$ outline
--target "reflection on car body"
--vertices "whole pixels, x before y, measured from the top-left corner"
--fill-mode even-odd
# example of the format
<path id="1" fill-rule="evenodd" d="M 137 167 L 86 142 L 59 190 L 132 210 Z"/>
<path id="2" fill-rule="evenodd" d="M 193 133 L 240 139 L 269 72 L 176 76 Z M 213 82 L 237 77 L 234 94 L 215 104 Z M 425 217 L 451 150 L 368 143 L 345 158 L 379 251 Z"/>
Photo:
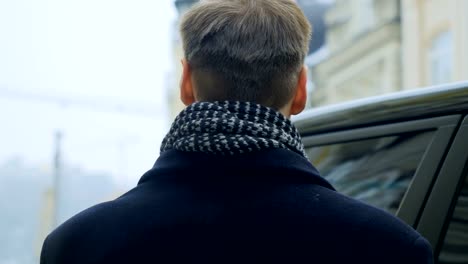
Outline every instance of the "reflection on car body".
<path id="1" fill-rule="evenodd" d="M 311 161 L 319 170 L 324 177 L 340 192 L 384 209 L 390 212 L 395 213 L 423 155 L 431 139 L 432 131 L 420 134 L 408 134 L 397 136 L 379 138 L 312 148 L 308 148 L 308 154 Z"/>

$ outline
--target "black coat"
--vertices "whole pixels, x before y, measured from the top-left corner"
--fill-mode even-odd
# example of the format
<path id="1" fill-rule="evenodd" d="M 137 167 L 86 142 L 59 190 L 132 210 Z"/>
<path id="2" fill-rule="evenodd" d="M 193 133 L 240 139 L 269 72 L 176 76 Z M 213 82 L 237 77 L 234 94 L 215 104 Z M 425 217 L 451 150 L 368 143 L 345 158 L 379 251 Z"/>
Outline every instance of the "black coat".
<path id="1" fill-rule="evenodd" d="M 287 263 L 432 263 L 432 251 L 427 241 L 403 222 L 383 211 L 349 198 L 336 192 L 307 160 L 289 150 L 275 149 L 233 157 L 225 157 L 199 153 L 186 153 L 173 150 L 163 152 L 154 167 L 143 176 L 136 187 L 116 200 L 94 206 L 73 217 L 50 234 L 44 243 L 41 256 L 41 264 L 107 263 Z"/>

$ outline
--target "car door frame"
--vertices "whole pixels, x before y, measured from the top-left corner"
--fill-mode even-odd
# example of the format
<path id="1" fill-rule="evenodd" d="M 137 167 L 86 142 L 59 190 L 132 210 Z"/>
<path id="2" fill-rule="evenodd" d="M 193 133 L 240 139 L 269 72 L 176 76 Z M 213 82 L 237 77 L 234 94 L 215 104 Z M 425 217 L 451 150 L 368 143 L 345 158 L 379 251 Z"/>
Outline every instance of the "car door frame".
<path id="1" fill-rule="evenodd" d="M 421 213 L 441 164 L 444 159 L 456 128 L 461 119 L 461 115 L 446 115 L 448 116 L 433 117 L 416 120 L 403 121 L 399 122 L 397 121 L 376 125 L 369 125 L 365 127 L 346 129 L 340 131 L 309 135 L 302 135 L 303 141 L 305 148 L 316 147 L 328 145 L 398 135 L 406 133 L 419 132 L 434 131 L 434 134 L 425 151 L 417 168 L 414 176 L 401 202 L 396 215 L 398 217 L 411 226 L 415 227 L 421 214 Z"/>
<path id="2" fill-rule="evenodd" d="M 465 116 L 458 129 L 446 158 L 435 180 L 433 188 L 432 188 L 419 222 L 417 225 L 417 229 L 422 235 L 426 237 L 433 247 L 435 259 L 437 259 L 444 241 L 445 236 L 460 190 L 468 173 L 468 116 Z"/>

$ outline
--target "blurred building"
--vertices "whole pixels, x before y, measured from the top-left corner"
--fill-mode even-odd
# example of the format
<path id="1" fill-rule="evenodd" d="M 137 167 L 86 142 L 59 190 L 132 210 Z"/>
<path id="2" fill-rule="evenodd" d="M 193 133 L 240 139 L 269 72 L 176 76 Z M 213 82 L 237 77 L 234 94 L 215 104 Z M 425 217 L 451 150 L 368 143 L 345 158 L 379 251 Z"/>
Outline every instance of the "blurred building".
<path id="1" fill-rule="evenodd" d="M 63 168 L 62 179 L 60 182 L 60 186 L 56 186 L 57 182 L 48 184 L 50 186 L 44 186 L 39 190 L 37 190 L 40 194 L 32 198 L 39 202 L 36 209 L 37 215 L 32 219 L 38 222 L 34 231 L 34 235 L 31 235 L 31 239 L 35 238 L 34 245 L 34 255 L 35 259 L 39 259 L 42 246 L 45 238 L 52 230 L 74 215 L 98 203 L 109 201 L 115 199 L 125 192 L 113 181 L 111 175 L 104 173 L 86 171 L 78 167 L 72 167 L 66 164 Z M 51 171 L 48 176 L 43 178 L 51 178 L 53 172 Z"/>
<path id="2" fill-rule="evenodd" d="M 49 187 L 45 190 L 43 194 L 39 213 L 39 224 L 37 234 L 38 234 L 35 243 L 35 255 L 36 259 L 39 259 L 43 243 L 48 234 L 54 229 L 55 213 L 55 207 L 56 209 L 55 200 L 55 194 L 54 189 Z"/>
<path id="3" fill-rule="evenodd" d="M 333 6 L 325 13 L 326 37 L 325 45 L 307 57 L 306 63 L 309 67 L 311 86 L 309 90 L 310 106 L 316 106 L 335 103 L 404 89 L 408 89 L 464 80 L 468 80 L 468 8 L 468 1 L 458 0 L 335 0 Z"/>
<path id="4" fill-rule="evenodd" d="M 413 88 L 464 80 L 468 80 L 468 1 L 464 0 L 402 0 L 402 22 L 403 72 L 404 88 Z"/>
<path id="5" fill-rule="evenodd" d="M 309 44 L 309 54 L 313 53 L 322 48 L 325 43 L 326 24 L 325 23 L 324 15 L 331 5 L 329 1 L 319 0 L 296 0 L 299 6 L 303 11 L 312 26 L 313 36 Z"/>
<path id="6" fill-rule="evenodd" d="M 310 46 L 310 53 L 306 60 L 309 70 L 309 106 L 319 106 L 401 90 L 468 79 L 468 4 L 467 0 L 337 0 L 333 1 L 317 0 L 296 0 L 301 7 L 313 26 L 313 34 Z M 179 80 L 181 73 L 180 60 L 183 56 L 177 21 L 174 31 L 174 50 L 175 70 L 171 82 L 169 102 L 172 118 L 184 108 L 179 98 Z M 179 17 L 198 0 L 174 0 L 179 13 Z"/>
<path id="7" fill-rule="evenodd" d="M 309 67 L 309 72 L 312 83 L 309 92 L 310 106 L 315 106 L 335 103 L 368 96 L 384 93 L 401 89 L 402 84 L 401 67 L 401 38 L 400 5 L 399 0 L 336 0 L 333 6 L 325 13 L 326 35 L 326 45 L 307 57 L 306 63 Z"/>
<path id="8" fill-rule="evenodd" d="M 44 167 L 31 166 L 20 157 L 15 157 L 0 163 L 0 210 L 2 213 L 0 219 L 0 263 L 38 263 L 37 252 L 37 237 L 40 231 L 39 223 L 38 219 L 42 205 L 41 197 L 48 184 L 50 186 L 50 172 Z M 48 208 L 43 209 L 48 211 Z"/>

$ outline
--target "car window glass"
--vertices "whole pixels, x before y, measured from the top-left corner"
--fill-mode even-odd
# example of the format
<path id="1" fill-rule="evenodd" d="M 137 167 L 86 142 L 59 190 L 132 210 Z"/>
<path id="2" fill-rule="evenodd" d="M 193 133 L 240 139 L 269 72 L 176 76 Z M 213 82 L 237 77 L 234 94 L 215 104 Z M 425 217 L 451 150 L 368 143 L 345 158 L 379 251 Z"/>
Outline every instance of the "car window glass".
<path id="1" fill-rule="evenodd" d="M 426 149 L 433 136 L 433 131 L 418 133 L 409 133 L 393 136 L 362 140 L 345 143 L 305 148 L 310 160 L 317 168 L 321 174 L 325 178 L 340 192 L 383 209 L 391 213 L 395 214 L 402 199 L 412 179 Z"/>
<path id="2" fill-rule="evenodd" d="M 458 198 L 447 230 L 439 257 L 439 263 L 468 263 L 468 177 L 466 177 L 465 182 Z"/>

